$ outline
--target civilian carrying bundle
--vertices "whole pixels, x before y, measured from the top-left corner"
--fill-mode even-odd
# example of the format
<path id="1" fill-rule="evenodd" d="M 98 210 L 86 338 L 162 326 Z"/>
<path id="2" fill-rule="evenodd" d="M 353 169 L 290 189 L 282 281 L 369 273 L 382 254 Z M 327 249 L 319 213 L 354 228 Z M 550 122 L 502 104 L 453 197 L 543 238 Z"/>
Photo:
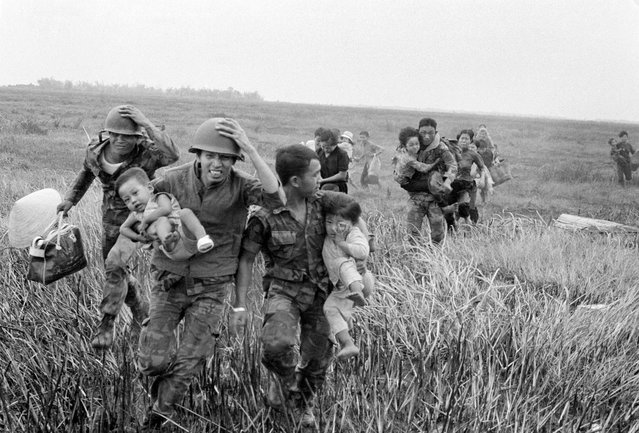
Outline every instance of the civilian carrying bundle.
<path id="1" fill-rule="evenodd" d="M 367 174 L 365 181 L 369 184 L 379 184 L 379 177 L 381 169 L 381 160 L 375 153 L 368 165 Z"/>
<path id="2" fill-rule="evenodd" d="M 43 235 L 35 238 L 29 250 L 30 261 L 27 279 L 42 283 L 46 285 L 83 269 L 87 264 L 79 227 L 63 222 L 63 216 L 61 212 L 59 216 L 45 231 Z"/>
<path id="3" fill-rule="evenodd" d="M 513 178 L 511 171 L 510 165 L 505 160 L 496 158 L 494 163 L 489 169 L 489 171 L 495 186 L 499 185 Z"/>

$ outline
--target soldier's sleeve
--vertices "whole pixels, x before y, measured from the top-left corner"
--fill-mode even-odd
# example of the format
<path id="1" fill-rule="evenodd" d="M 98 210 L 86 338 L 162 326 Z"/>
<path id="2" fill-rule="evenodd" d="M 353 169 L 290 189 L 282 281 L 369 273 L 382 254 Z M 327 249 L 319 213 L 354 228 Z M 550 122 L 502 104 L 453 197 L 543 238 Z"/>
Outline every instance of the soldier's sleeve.
<path id="1" fill-rule="evenodd" d="M 446 148 L 444 151 L 443 149 L 441 155 L 444 163 L 446 167 L 446 171 L 443 176 L 448 178 L 454 180 L 457 173 L 458 166 L 455 157 L 451 152 L 451 151 Z"/>
<path id="2" fill-rule="evenodd" d="M 266 235 L 266 229 L 264 226 L 263 221 L 256 215 L 251 216 L 243 233 L 241 247 L 242 251 L 245 251 L 255 255 L 260 252 L 265 241 Z"/>
<path id="3" fill-rule="evenodd" d="M 65 200 L 68 200 L 75 205 L 79 202 L 86 192 L 95 178 L 94 173 L 89 169 L 85 160 L 83 167 L 76 178 L 72 184 L 65 197 Z"/>
<path id="4" fill-rule="evenodd" d="M 143 144 L 153 153 L 154 153 L 158 161 L 158 167 L 163 167 L 178 161 L 180 154 L 180 150 L 167 133 L 155 127 L 151 128 L 144 128 L 150 138 Z"/>
<path id="5" fill-rule="evenodd" d="M 280 196 L 279 190 L 272 193 L 268 193 L 263 190 L 261 182 L 257 179 L 253 178 L 246 178 L 244 185 L 244 198 L 247 208 L 253 205 L 261 206 L 267 209 L 274 209 L 284 205 Z"/>
<path id="6" fill-rule="evenodd" d="M 165 177 L 159 177 L 152 180 L 151 183 L 156 193 L 172 193 L 170 189 L 170 185 L 169 184 Z"/>

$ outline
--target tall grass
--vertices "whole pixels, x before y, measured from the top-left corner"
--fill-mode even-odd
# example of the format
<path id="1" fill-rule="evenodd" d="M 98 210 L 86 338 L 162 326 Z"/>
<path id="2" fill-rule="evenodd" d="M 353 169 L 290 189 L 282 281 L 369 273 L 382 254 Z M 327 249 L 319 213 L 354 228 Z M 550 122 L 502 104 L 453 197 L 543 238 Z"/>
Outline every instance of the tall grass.
<path id="1" fill-rule="evenodd" d="M 322 432 L 532 432 L 638 431 L 639 387 L 639 295 L 635 292 L 639 268 L 635 238 L 561 232 L 550 225 L 550 217 L 560 209 L 575 210 L 629 224 L 639 221 L 630 189 L 607 192 L 615 186 L 594 177 L 580 177 L 580 184 L 563 175 L 565 167 L 540 169 L 538 148 L 528 151 L 525 145 L 550 137 L 566 140 L 565 149 L 584 147 L 572 139 L 583 124 L 537 121 L 534 132 L 523 120 L 504 119 L 496 134 L 522 177 L 498 188 L 496 196 L 483 209 L 483 223 L 449 235 L 442 248 L 429 246 L 425 240 L 409 245 L 405 225 L 405 193 L 389 182 L 389 167 L 383 172 L 391 197 L 372 191 L 352 192 L 363 205 L 378 247 L 368 264 L 379 282 L 370 306 L 357 312 L 353 335 L 362 352 L 355 361 L 334 364 L 316 404 Z M 94 352 L 89 343 L 97 326 L 104 273 L 100 253 L 99 187 L 95 184 L 77 208 L 72 209 L 69 220 L 81 227 L 90 266 L 78 273 L 47 287 L 25 280 L 28 258 L 25 251 L 7 248 L 7 216 L 12 203 L 29 192 L 49 186 L 64 192 L 81 162 L 83 136 L 63 126 L 42 137 L 15 131 L 0 131 L 0 160 L 21 161 L 0 174 L 0 372 L 0 431 L 134 432 L 149 404 L 146 382 L 135 371 L 136 344 L 129 331 L 130 312 L 124 310 L 117 322 L 116 345 L 108 352 Z M 265 406 L 266 373 L 260 364 L 261 293 L 259 264 L 254 271 L 256 283 L 249 293 L 251 320 L 243 339 L 232 339 L 225 330 L 181 404 L 177 417 L 163 431 L 260 432 L 294 432 L 295 423 Z M 339 125 L 329 110 L 265 104 L 246 116 L 269 162 L 277 145 L 295 141 L 290 133 L 316 124 L 318 112 L 324 122 Z M 414 114 L 338 109 L 341 116 L 365 130 L 378 124 L 378 134 L 395 135 L 385 129 L 406 124 Z M 158 117 L 183 132 L 175 138 L 183 149 L 199 120 L 187 119 L 188 101 L 178 101 L 183 113 L 155 110 Z M 86 119 L 97 127 L 114 101 L 105 96 L 105 109 L 85 114 L 70 103 L 56 116 Z M 141 251 L 134 261 L 134 273 L 144 290 L 150 290 L 148 257 Z M 38 100 L 27 105 L 34 115 L 61 108 L 52 101 Z M 478 120 L 471 115 L 448 116 L 449 129 Z M 27 107 L 11 93 L 5 100 L 6 113 Z M 221 104 L 207 111 L 235 114 L 249 108 Z M 60 151 L 30 153 L 29 149 L 44 147 Z M 592 146 L 574 157 L 577 162 L 586 152 L 597 153 Z M 156 108 L 162 103 L 151 98 L 144 101 Z M 495 213 L 510 206 L 515 213 Z M 590 308 L 590 304 L 605 304 L 605 308 Z M 275 120 L 283 118 L 280 132 Z"/>
<path id="2" fill-rule="evenodd" d="M 448 237 L 444 248 L 405 245 L 404 222 L 373 214 L 369 220 L 380 246 L 369 264 L 379 281 L 372 305 L 358 312 L 354 336 L 362 351 L 355 362 L 334 365 L 318 402 L 322 431 L 378 432 L 383 431 L 543 431 L 575 431 L 596 423 L 608 430 L 628 431 L 637 420 L 639 299 L 632 282 L 637 278 L 636 249 L 627 249 L 616 239 L 603 240 L 560 233 L 542 221 L 512 217 L 497 219 L 466 234 Z M 90 213 L 98 210 L 89 206 L 76 210 L 73 221 L 82 226 L 92 266 L 47 288 L 25 280 L 26 257 L 23 251 L 4 250 L 1 277 L 5 291 L 0 312 L 0 367 L 3 372 L 0 424 L 11 431 L 127 431 L 134 428 L 150 402 L 134 369 L 135 343 L 128 338 L 128 313 L 119 319 L 117 341 L 113 351 L 95 354 L 88 343 L 97 324 L 102 276 L 98 254 L 98 227 Z M 267 378 L 260 364 L 261 290 L 258 279 L 251 293 L 252 322 L 242 343 L 223 335 L 208 364 L 187 393 L 175 422 L 187 431 L 288 431 L 294 427 L 283 417 L 271 413 L 262 402 Z M 136 273 L 146 290 L 149 286 L 145 257 L 140 257 Z M 584 303 L 608 303 L 610 307 L 593 311 L 578 306 Z"/>

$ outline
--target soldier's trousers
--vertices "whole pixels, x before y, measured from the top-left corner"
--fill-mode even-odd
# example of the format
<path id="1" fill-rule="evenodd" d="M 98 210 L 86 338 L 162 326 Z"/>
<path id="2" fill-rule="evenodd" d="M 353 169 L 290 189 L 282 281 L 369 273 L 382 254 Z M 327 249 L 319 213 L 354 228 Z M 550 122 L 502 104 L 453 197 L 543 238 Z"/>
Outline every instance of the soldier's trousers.
<path id="1" fill-rule="evenodd" d="M 320 389 L 325 380 L 332 356 L 332 344 L 329 339 L 330 328 L 323 312 L 323 305 L 326 298 L 325 293 L 318 289 L 311 283 L 292 283 L 274 279 L 271 283 L 265 308 L 265 314 L 261 338 L 263 346 L 262 364 L 281 378 L 289 378 L 296 374 L 298 387 L 306 398 L 312 398 L 313 394 Z M 301 326 L 299 345 L 299 356 L 296 348 L 298 341 L 298 326 Z"/>
<path id="2" fill-rule="evenodd" d="M 153 407 L 155 411 L 169 415 L 173 412 L 175 404 L 181 400 L 191 380 L 212 352 L 219 329 L 224 310 L 224 302 L 234 286 L 231 276 L 225 277 L 202 279 L 184 277 L 165 271 L 154 269 L 152 273 L 154 278 L 154 285 L 151 292 L 151 301 L 149 318 L 144 322 L 140 336 L 138 359 L 138 369 L 145 376 L 157 376 L 152 387 Z M 184 318 L 184 330 L 178 347 L 175 333 L 177 325 Z"/>
<path id="3" fill-rule="evenodd" d="M 624 177 L 626 182 L 632 180 L 632 168 L 631 164 L 624 159 L 620 158 L 616 161 L 617 167 L 617 174 L 618 182 L 623 185 L 624 183 Z"/>
<path id="4" fill-rule="evenodd" d="M 436 244 L 440 243 L 444 239 L 445 225 L 444 215 L 442 211 L 435 199 L 430 193 L 410 193 L 408 201 L 409 209 L 407 215 L 407 221 L 409 233 L 414 237 L 419 237 L 424 217 L 427 217 L 430 225 L 431 241 Z"/>
<path id="5" fill-rule="evenodd" d="M 105 261 L 105 282 L 103 290 L 103 297 L 100 306 L 100 311 L 104 314 L 117 315 L 122 307 L 124 303 L 135 310 L 144 310 L 144 316 L 146 316 L 146 307 L 148 303 L 145 293 L 142 293 L 139 288 L 132 284 L 128 284 L 127 279 L 127 264 L 135 252 L 139 244 L 126 237 L 119 234 L 119 227 L 111 225 L 103 224 L 103 257 Z"/>

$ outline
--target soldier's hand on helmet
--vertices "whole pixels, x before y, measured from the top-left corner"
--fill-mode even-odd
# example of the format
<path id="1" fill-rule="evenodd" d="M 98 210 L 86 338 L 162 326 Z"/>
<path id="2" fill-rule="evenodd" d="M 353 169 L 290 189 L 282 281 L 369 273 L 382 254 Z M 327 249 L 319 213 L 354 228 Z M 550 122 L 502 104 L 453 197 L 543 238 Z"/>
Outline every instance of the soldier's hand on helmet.
<path id="1" fill-rule="evenodd" d="M 58 213 L 62 212 L 64 217 L 68 216 L 68 212 L 73 206 L 73 204 L 68 200 L 64 200 L 57 206 L 56 211 Z"/>
<path id="2" fill-rule="evenodd" d="M 244 334 L 248 318 L 248 314 L 245 307 L 239 308 L 234 308 L 230 314 L 229 323 L 229 329 L 232 336 L 241 338 Z"/>
<path id="3" fill-rule="evenodd" d="M 254 146 L 251 143 L 245 131 L 244 130 L 235 119 L 225 118 L 218 122 L 216 128 L 221 135 L 233 139 L 238 145 L 242 151 L 248 154 L 256 150 Z"/>
<path id="4" fill-rule="evenodd" d="M 143 127 L 148 127 L 153 125 L 148 118 L 136 107 L 129 105 L 125 105 L 120 108 L 119 113 L 122 117 L 129 118 L 139 125 Z"/>

